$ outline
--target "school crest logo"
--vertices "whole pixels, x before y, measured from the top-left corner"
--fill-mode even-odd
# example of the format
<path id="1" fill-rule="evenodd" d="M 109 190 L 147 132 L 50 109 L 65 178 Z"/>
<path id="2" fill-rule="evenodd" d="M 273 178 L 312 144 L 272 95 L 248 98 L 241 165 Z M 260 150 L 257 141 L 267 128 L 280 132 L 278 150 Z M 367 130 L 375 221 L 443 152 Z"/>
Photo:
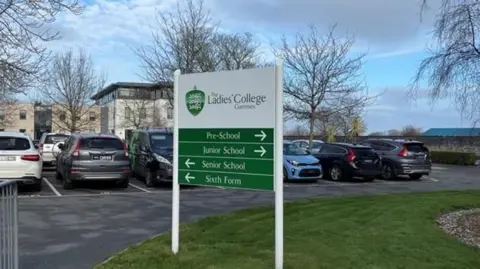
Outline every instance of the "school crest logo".
<path id="1" fill-rule="evenodd" d="M 205 93 L 201 90 L 194 86 L 191 90 L 186 93 L 185 99 L 187 108 L 190 113 L 194 116 L 196 116 L 200 114 L 200 113 L 203 109 L 205 105 Z"/>

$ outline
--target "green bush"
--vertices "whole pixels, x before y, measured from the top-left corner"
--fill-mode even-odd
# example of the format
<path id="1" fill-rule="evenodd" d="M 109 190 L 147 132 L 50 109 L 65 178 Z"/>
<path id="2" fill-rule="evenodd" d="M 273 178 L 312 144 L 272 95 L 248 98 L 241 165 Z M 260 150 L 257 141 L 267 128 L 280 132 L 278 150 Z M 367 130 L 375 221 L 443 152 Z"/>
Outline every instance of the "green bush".
<path id="1" fill-rule="evenodd" d="M 431 151 L 431 159 L 433 163 L 447 164 L 458 165 L 475 165 L 476 161 L 476 154 L 471 152 L 462 152 L 442 151 Z"/>

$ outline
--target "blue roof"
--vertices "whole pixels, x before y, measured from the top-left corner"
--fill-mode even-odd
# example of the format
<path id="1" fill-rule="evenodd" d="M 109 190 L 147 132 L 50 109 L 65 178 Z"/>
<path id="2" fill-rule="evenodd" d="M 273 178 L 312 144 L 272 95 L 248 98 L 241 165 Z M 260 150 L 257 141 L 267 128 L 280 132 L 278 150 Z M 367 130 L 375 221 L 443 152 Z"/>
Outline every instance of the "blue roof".
<path id="1" fill-rule="evenodd" d="M 480 136 L 480 128 L 430 128 L 421 135 L 425 136 Z"/>

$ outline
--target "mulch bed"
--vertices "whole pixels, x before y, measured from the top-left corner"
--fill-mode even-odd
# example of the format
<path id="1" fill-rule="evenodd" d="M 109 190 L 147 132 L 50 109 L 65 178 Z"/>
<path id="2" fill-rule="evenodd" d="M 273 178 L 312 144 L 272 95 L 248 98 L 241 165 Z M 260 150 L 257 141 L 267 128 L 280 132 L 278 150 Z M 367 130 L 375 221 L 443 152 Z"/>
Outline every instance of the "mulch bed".
<path id="1" fill-rule="evenodd" d="M 447 213 L 442 215 L 437 219 L 437 223 L 441 226 L 444 231 L 450 235 L 454 236 L 460 241 L 466 244 L 471 246 L 480 248 L 480 208 L 476 209 L 463 210 Z"/>

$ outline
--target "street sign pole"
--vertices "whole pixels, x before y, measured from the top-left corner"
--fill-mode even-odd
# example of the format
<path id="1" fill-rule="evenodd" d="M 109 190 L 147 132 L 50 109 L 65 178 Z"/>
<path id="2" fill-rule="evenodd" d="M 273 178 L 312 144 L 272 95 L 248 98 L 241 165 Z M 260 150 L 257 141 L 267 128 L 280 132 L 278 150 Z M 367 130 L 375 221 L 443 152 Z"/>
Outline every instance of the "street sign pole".
<path id="1" fill-rule="evenodd" d="M 179 218 L 180 188 L 178 178 L 178 140 L 179 134 L 178 130 L 179 114 L 179 106 L 178 102 L 179 96 L 179 78 L 181 71 L 177 69 L 174 73 L 174 96 L 173 100 L 174 108 L 174 128 L 173 143 L 174 147 L 173 156 L 173 175 L 172 198 L 172 239 L 171 237 L 172 245 L 172 252 L 177 255 L 179 248 Z"/>
<path id="2" fill-rule="evenodd" d="M 181 75 L 178 69 L 174 74 L 174 139 L 172 205 L 172 253 L 177 254 L 179 250 L 179 214 L 180 184 L 189 185 L 275 191 L 275 269 L 282 269 L 284 252 L 283 201 L 283 60 L 279 58 L 274 66 L 260 68 L 231 71 L 196 73 Z"/>
<path id="3" fill-rule="evenodd" d="M 275 113 L 275 158 L 274 156 L 275 164 L 275 269 L 283 269 L 284 243 L 284 219 L 283 204 L 284 200 L 283 193 L 283 60 L 280 58 L 276 58 L 276 70 Z"/>

